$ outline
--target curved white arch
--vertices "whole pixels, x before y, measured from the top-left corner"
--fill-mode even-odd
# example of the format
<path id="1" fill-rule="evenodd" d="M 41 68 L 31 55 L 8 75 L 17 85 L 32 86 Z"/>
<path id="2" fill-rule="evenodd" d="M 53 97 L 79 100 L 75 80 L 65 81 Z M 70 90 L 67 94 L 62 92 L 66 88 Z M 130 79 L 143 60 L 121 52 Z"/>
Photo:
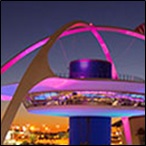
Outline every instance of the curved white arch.
<path id="1" fill-rule="evenodd" d="M 19 53 L 7 62 L 1 67 L 1 74 L 3 74 L 5 72 L 16 63 L 21 59 L 38 48 L 44 45 L 48 40 L 49 42 L 50 37 L 47 37 L 35 43 L 29 47 L 25 49 L 21 52 Z M 138 39 L 145 40 L 145 35 L 139 33 L 132 30 L 121 28 L 116 27 L 100 26 L 94 26 L 97 31 L 103 31 L 114 32 L 122 34 L 127 35 L 138 38 Z M 62 37 L 78 33 L 89 31 L 91 31 L 91 26 L 93 25 L 88 25 L 88 27 L 84 28 L 79 28 L 68 30 L 62 33 L 60 37 Z"/>
<path id="2" fill-rule="evenodd" d="M 52 77 L 56 75 L 52 72 L 52 71 L 48 63 L 48 53 L 52 46 L 56 41 L 61 34 L 65 31 L 71 27 L 75 27 L 73 26 L 76 25 L 83 27 L 86 23 L 81 21 L 73 21 L 75 22 L 71 22 L 63 26 L 59 29 L 50 37 L 50 41 L 48 41 L 38 53 L 32 61 L 29 66 L 21 80 L 11 101 L 7 109 L 6 110 L 5 114 L 3 117 L 1 124 L 1 144 L 3 144 L 4 139 L 8 130 L 19 107 L 23 99 L 32 87 L 42 80 L 48 77 Z M 36 72 L 36 74 L 33 73 Z M 39 69 L 38 67 L 39 65 Z"/>
<path id="3" fill-rule="evenodd" d="M 92 35 L 93 34 L 99 43 L 104 53 L 106 58 L 112 65 L 112 78 L 114 79 L 118 79 L 118 74 L 113 60 L 111 56 L 108 48 L 106 44 L 101 36 L 95 28 L 93 25 L 91 28 Z"/>
<path id="4" fill-rule="evenodd" d="M 26 71 L 20 82 L 12 100 L 9 105 L 2 120 L 1 125 L 2 129 L 1 136 L 1 145 L 3 142 L 6 134 L 21 103 L 26 94 L 27 94 L 32 87 L 42 80 L 48 77 L 54 77 L 55 75 L 52 71 L 49 64 L 48 63 L 48 56 L 47 58 L 48 53 L 52 46 L 56 41 L 58 39 L 63 36 L 66 36 L 74 33 L 78 33 L 87 31 L 91 31 L 92 26 L 85 22 L 79 21 L 75 21 L 65 25 L 56 31 L 53 35 L 48 38 L 46 38 L 30 47 L 16 56 L 7 63 L 1 68 L 2 73 L 8 69 L 18 61 L 25 56 L 34 50 L 43 45 L 44 45 L 33 60 Z M 134 32 L 133 31 L 117 29 L 117 33 L 118 32 L 136 37 L 141 39 L 145 39 L 145 37 L 144 36 Z M 78 29 L 77 31 L 75 30 Z M 39 69 L 38 67 L 39 64 Z M 35 72 L 36 74 L 33 73 Z"/>
<path id="5" fill-rule="evenodd" d="M 88 30 L 89 32 L 91 29 L 91 27 L 88 23 L 80 21 L 75 21 L 65 25 L 56 31 L 53 35 L 48 38 L 46 38 L 30 47 L 16 56 L 2 67 L 1 71 L 3 71 L 2 73 L 12 66 L 13 65 L 19 60 L 37 48 L 43 45 L 44 45 L 33 60 L 32 61 L 21 80 L 20 83 L 17 88 L 13 98 L 10 103 L 6 111 L 1 123 L 1 128 L 2 126 L 1 133 L 1 145 L 3 142 L 6 134 L 21 103 L 23 99 L 32 87 L 42 80 L 48 77 L 54 77 L 55 75 L 52 71 L 49 64 L 48 63 L 48 53 L 52 46 L 56 41 L 58 39 L 63 36 L 66 36 L 72 34 L 76 30 L 74 29 L 79 27 L 79 30 L 76 32 L 80 33 L 82 29 L 82 31 Z M 138 38 L 142 39 L 146 38 L 144 36 L 134 32 L 133 31 L 125 30 L 118 29 L 117 31 L 122 31 L 120 32 L 128 35 L 135 36 Z M 36 74 L 33 73 L 36 72 Z M 39 69 L 38 67 L 39 65 Z"/>

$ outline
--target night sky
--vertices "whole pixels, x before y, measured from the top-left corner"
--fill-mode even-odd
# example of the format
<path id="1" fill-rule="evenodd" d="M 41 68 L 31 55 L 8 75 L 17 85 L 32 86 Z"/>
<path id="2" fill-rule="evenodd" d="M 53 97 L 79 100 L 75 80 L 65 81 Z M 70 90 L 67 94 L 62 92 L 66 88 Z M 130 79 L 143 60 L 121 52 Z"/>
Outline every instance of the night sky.
<path id="1" fill-rule="evenodd" d="M 28 46 L 41 39 L 52 34 L 63 25 L 74 20 L 82 20 L 87 22 L 91 22 L 96 25 L 111 26 L 116 26 L 124 28 L 135 29 L 139 25 L 145 21 L 145 1 L 117 1 L 119 2 L 112 1 L 108 2 L 96 1 L 72 1 L 64 2 L 66 1 L 59 2 L 55 1 L 55 2 L 50 1 L 44 2 L 40 1 L 36 2 L 28 1 L 18 1 L 20 2 L 12 1 L 2 1 L 1 6 L 1 66 L 7 61 L 14 56 L 19 52 L 23 50 Z M 102 32 L 101 34 L 107 43 L 118 70 L 118 72 L 140 77 L 145 79 L 145 49 L 144 42 L 133 38 L 113 33 L 108 33 Z M 98 44 L 90 33 L 85 33 L 83 34 L 75 35 L 64 38 L 58 41 L 53 47 L 49 55 L 49 60 L 53 69 L 56 73 L 67 72 L 68 64 L 71 60 L 82 58 L 98 58 L 105 59 L 105 58 Z M 11 68 L 3 75 L 1 75 L 1 85 L 10 83 L 19 82 L 26 69 L 34 56 L 36 55 L 37 51 L 31 54 L 24 58 L 19 62 Z M 47 120 L 54 122 L 54 118 L 48 118 Z M 2 110 L 5 105 L 6 104 L 2 104 Z M 29 113 L 25 115 L 30 116 Z M 66 55 L 63 54 L 64 50 Z M 64 121 L 67 122 L 66 118 Z M 20 113 L 24 111 L 20 111 Z"/>

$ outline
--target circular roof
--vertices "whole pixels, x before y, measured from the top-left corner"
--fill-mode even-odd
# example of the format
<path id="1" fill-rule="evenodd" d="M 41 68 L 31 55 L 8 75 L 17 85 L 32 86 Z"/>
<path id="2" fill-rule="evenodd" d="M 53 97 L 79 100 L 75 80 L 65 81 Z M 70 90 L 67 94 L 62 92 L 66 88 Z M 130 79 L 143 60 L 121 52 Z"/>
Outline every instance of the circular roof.
<path id="1" fill-rule="evenodd" d="M 44 80 L 43 80 L 33 87 L 29 92 L 29 93 L 36 92 L 56 91 L 61 91 L 66 90 L 64 91 L 70 90 L 68 91 L 85 90 L 90 90 L 111 91 L 123 92 L 132 93 L 136 93 L 145 94 L 145 83 L 141 82 L 124 81 L 120 80 L 102 79 L 95 79 L 97 78 L 91 79 L 71 79 L 67 78 L 51 77 L 53 78 L 48 78 Z"/>
<path id="2" fill-rule="evenodd" d="M 66 78 L 52 77 L 53 78 L 48 78 L 43 80 L 34 86 L 29 92 L 30 93 L 40 92 L 55 91 L 71 91 L 82 90 L 80 91 L 90 90 L 111 91 L 131 93 L 144 94 L 145 94 L 145 83 L 143 82 L 124 81 L 120 80 L 102 79 L 70 79 Z M 1 87 L 1 100 L 11 100 L 15 92 L 18 85 L 18 83 L 14 83 L 16 84 L 5 85 Z"/>

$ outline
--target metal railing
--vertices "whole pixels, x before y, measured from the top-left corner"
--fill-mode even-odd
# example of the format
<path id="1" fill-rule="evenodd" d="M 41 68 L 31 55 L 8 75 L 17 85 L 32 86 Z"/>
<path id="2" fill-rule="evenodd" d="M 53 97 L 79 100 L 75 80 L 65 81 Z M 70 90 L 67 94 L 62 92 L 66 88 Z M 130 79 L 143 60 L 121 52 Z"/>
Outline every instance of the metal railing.
<path id="1" fill-rule="evenodd" d="M 119 79 L 118 77 L 119 80 L 128 81 L 132 81 L 141 82 L 145 82 L 145 80 L 139 77 L 131 75 L 125 74 L 119 74 Z M 57 73 L 57 76 L 64 78 L 69 78 L 69 74 L 65 73 Z"/>
<path id="2" fill-rule="evenodd" d="M 141 82 L 145 82 L 145 80 L 139 77 L 131 75 L 123 74 L 119 74 L 119 78 L 120 80 L 131 81 Z"/>

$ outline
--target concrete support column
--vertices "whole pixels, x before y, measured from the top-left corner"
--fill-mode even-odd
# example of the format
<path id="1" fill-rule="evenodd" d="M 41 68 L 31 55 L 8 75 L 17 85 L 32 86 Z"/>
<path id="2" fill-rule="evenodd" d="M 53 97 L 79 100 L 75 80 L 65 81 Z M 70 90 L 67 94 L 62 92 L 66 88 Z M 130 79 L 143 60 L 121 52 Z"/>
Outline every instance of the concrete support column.
<path id="1" fill-rule="evenodd" d="M 124 130 L 124 133 L 126 141 L 126 145 L 132 145 L 132 142 L 131 131 L 129 119 L 128 117 L 122 117 L 122 122 Z"/>
<path id="2" fill-rule="evenodd" d="M 70 145 L 110 145 L 111 143 L 111 118 L 109 117 L 70 117 Z"/>

